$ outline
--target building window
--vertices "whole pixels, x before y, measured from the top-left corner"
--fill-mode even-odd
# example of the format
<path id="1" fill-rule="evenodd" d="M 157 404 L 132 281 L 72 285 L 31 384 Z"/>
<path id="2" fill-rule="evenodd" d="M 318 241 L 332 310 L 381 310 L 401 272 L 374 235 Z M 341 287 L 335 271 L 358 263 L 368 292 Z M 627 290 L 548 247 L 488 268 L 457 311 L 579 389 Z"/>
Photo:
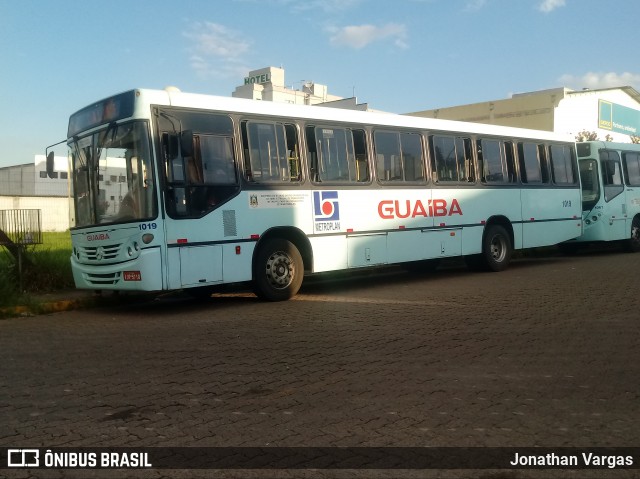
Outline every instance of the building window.
<path id="1" fill-rule="evenodd" d="M 45 171 L 40 171 L 39 173 L 39 177 L 42 178 L 47 178 L 47 172 Z"/>
<path id="2" fill-rule="evenodd" d="M 60 179 L 62 179 L 67 180 L 68 178 L 68 172 L 61 172 L 60 175 Z"/>

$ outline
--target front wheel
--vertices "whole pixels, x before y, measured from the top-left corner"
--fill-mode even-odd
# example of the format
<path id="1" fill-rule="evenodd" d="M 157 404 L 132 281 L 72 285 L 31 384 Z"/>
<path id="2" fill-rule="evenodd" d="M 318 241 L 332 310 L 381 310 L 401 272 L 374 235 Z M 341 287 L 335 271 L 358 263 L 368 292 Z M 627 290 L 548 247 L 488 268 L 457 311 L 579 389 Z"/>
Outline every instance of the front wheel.
<path id="1" fill-rule="evenodd" d="M 487 270 L 496 272 L 505 270 L 509 265 L 512 254 L 512 247 L 510 237 L 505 228 L 499 225 L 491 225 L 484 234 L 481 257 L 483 264 Z"/>
<path id="2" fill-rule="evenodd" d="M 627 250 L 631 252 L 640 252 L 640 217 L 635 216 L 632 222 L 630 238 L 627 241 Z"/>
<path id="3" fill-rule="evenodd" d="M 289 299 L 297 293 L 301 286 L 304 274 L 304 265 L 300 253 L 294 244 L 287 240 L 276 238 L 266 241 L 259 249 L 255 257 L 253 269 L 253 286 L 255 294 L 261 299 L 269 301 L 281 301 Z"/>

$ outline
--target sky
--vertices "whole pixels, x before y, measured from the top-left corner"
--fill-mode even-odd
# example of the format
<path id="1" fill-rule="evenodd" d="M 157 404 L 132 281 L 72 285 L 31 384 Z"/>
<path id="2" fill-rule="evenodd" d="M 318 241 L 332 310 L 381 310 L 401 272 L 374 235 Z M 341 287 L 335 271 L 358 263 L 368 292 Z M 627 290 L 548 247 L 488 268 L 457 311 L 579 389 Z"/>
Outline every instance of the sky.
<path id="1" fill-rule="evenodd" d="M 327 85 L 329 94 L 345 97 L 354 96 L 374 109 L 401 113 L 507 98 L 516 93 L 562 87 L 575 89 L 632 86 L 640 91 L 640 60 L 638 56 L 640 5 L 638 0 L 168 0 L 0 0 L 0 167 L 33 162 L 35 154 L 44 154 L 46 146 L 65 139 L 69 115 L 90 103 L 129 89 L 175 86 L 187 92 L 230 96 L 249 71 L 271 66 L 285 68 L 285 85 L 298 90 L 306 80 Z M 56 154 L 66 156 L 65 145 L 55 148 Z"/>

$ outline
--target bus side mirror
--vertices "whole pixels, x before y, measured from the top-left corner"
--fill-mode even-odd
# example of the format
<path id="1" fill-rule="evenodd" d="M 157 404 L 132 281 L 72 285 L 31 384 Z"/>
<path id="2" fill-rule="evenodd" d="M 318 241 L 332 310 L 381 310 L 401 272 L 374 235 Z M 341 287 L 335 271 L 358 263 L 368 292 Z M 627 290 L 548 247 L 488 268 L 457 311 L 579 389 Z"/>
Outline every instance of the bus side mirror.
<path id="1" fill-rule="evenodd" d="M 181 151 L 183 158 L 188 157 L 193 157 L 194 152 L 193 141 L 193 130 L 185 130 L 180 135 L 180 145 Z"/>
<path id="2" fill-rule="evenodd" d="M 54 178 L 54 152 L 52 151 L 47 154 L 46 159 L 46 168 L 47 176 L 50 178 Z"/>

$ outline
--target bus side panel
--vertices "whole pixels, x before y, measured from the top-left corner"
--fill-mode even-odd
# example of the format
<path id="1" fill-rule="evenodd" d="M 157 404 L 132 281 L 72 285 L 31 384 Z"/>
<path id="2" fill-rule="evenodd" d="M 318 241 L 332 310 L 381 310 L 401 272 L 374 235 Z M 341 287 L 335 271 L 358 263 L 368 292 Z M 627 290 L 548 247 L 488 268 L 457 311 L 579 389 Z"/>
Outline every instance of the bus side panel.
<path id="1" fill-rule="evenodd" d="M 581 224 L 581 194 L 579 188 L 522 188 L 522 197 L 523 239 L 523 248 L 537 247 L 552 245 L 575 238 L 582 233 Z"/>
<path id="2" fill-rule="evenodd" d="M 442 199 L 449 205 L 458 205 L 459 209 L 454 207 L 449 209 L 447 216 L 438 216 L 434 218 L 436 227 L 453 228 L 462 228 L 461 235 L 462 243 L 461 254 L 465 255 L 481 253 L 482 247 L 482 237 L 485 223 L 492 217 L 505 217 L 511 224 L 514 234 L 514 247 L 519 248 L 522 242 L 520 198 L 520 189 L 507 187 L 501 188 L 480 188 L 448 189 L 442 189 L 434 190 L 434 196 Z M 449 232 L 450 240 L 456 241 L 456 236 L 452 236 Z"/>
<path id="3" fill-rule="evenodd" d="M 313 252 L 314 263 L 313 268 L 314 273 L 345 269 L 347 268 L 348 263 L 346 243 L 346 237 L 343 235 L 337 235 L 333 236 L 317 236 L 309 238 Z"/>
<path id="4" fill-rule="evenodd" d="M 245 242 L 240 244 L 225 244 L 223 247 L 223 269 L 224 281 L 232 283 L 250 281 L 252 278 L 252 259 L 256 243 Z"/>

